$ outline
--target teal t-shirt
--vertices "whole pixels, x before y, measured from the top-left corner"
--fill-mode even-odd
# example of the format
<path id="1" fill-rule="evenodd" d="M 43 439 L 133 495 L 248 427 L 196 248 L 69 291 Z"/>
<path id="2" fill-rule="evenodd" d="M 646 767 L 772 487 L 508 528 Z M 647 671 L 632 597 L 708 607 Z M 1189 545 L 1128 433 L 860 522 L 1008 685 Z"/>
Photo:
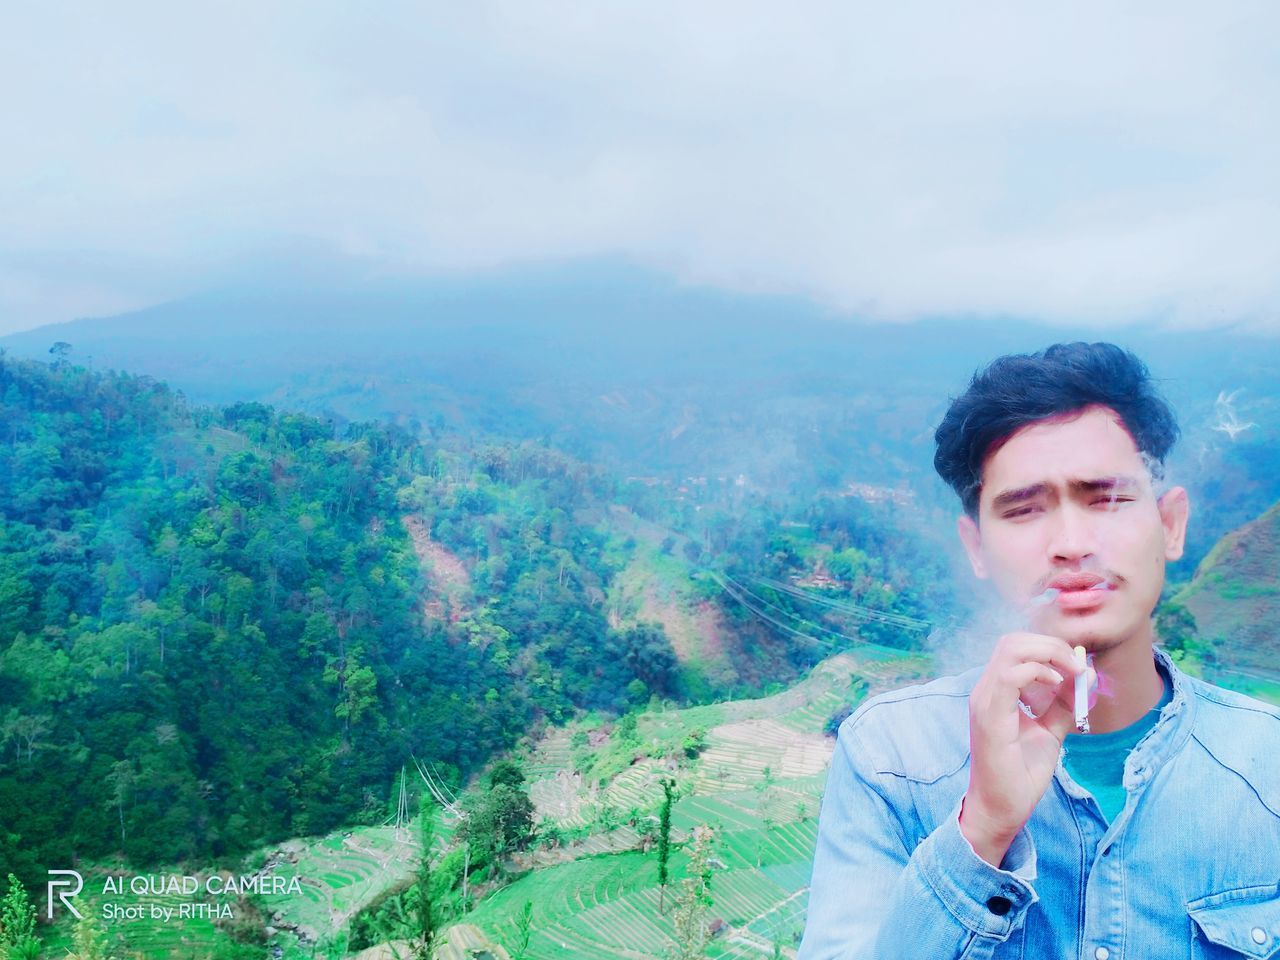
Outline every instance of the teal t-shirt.
<path id="1" fill-rule="evenodd" d="M 1068 734 L 1064 744 L 1066 751 L 1064 765 L 1075 782 L 1089 791 L 1097 801 L 1107 821 L 1111 822 L 1124 806 L 1126 794 L 1123 784 L 1124 765 L 1130 751 L 1156 723 L 1162 710 L 1172 699 L 1172 691 L 1170 682 L 1161 669 L 1160 674 L 1165 687 L 1158 703 L 1131 725 L 1112 732 L 1096 734 Z"/>

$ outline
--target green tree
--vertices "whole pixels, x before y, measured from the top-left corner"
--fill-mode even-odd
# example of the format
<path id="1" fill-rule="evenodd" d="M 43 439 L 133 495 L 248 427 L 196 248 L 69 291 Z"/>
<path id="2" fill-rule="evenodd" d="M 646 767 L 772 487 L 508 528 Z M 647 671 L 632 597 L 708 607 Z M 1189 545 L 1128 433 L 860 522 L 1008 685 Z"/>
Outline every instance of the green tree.
<path id="1" fill-rule="evenodd" d="M 689 732 L 682 741 L 682 749 L 686 757 L 690 759 L 696 759 L 705 749 L 707 745 L 707 738 L 706 731 L 700 728 Z"/>
<path id="2" fill-rule="evenodd" d="M 67 358 L 72 351 L 72 345 L 64 341 L 57 341 L 50 348 L 48 352 L 54 359 L 52 365 L 55 369 L 61 369 L 66 367 L 69 362 Z"/>
<path id="3" fill-rule="evenodd" d="M 29 578 L 15 558 L 0 555 L 0 636 L 11 637 L 27 626 L 34 597 Z"/>
<path id="4" fill-rule="evenodd" d="M 88 912 L 76 921 L 73 936 L 73 948 L 68 954 L 66 960 L 114 960 L 107 944 L 107 938 L 101 922 L 93 912 Z"/>
<path id="5" fill-rule="evenodd" d="M 33 960 L 40 954 L 40 942 L 36 934 L 36 911 L 20 881 L 11 872 L 8 876 L 8 889 L 0 904 L 0 943 L 14 960 Z"/>
<path id="6" fill-rule="evenodd" d="M 1188 654 L 1194 652 L 1198 645 L 1198 625 L 1192 612 L 1183 604 L 1169 601 L 1157 607 L 1155 621 L 1156 633 L 1162 646 L 1176 659 L 1181 659 Z"/>
<path id="7" fill-rule="evenodd" d="M 433 888 L 432 861 L 435 842 L 435 816 L 433 808 L 425 799 L 421 805 L 420 828 L 421 858 L 415 881 L 416 899 L 413 910 L 415 933 L 413 952 L 414 960 L 432 960 L 440 931 L 439 908 L 435 901 L 435 892 Z"/>
<path id="8" fill-rule="evenodd" d="M 639 738 L 637 726 L 637 714 L 633 711 L 629 711 L 620 717 L 613 730 L 613 735 L 619 743 L 633 746 L 639 744 Z"/>
<path id="9" fill-rule="evenodd" d="M 510 759 L 502 759 L 495 763 L 489 772 L 488 779 L 491 787 L 505 785 L 518 788 L 525 783 L 525 776 L 519 765 Z"/>
<path id="10" fill-rule="evenodd" d="M 671 831 L 671 815 L 675 785 L 673 779 L 665 778 L 661 782 L 664 796 L 660 809 L 657 842 L 658 876 L 660 888 L 659 913 L 663 913 L 665 905 L 664 900 L 666 888 L 669 878 L 670 835 Z"/>
<path id="11" fill-rule="evenodd" d="M 482 795 L 471 795 L 464 802 L 466 818 L 459 830 L 459 836 L 476 855 L 473 862 L 480 864 L 490 863 L 499 870 L 501 858 L 526 844 L 532 835 L 534 807 L 524 787 L 502 783 L 493 786 Z"/>
<path id="12" fill-rule="evenodd" d="M 711 936 L 707 915 L 713 901 L 711 897 L 711 851 L 714 841 L 714 832 L 708 827 L 694 827 L 694 841 L 686 874 L 675 897 L 674 923 L 677 946 L 667 955 L 672 960 L 698 960 L 703 957 Z"/>
<path id="13" fill-rule="evenodd" d="M 532 900 L 525 900 L 520 913 L 516 920 L 516 938 L 510 960 L 525 960 L 531 938 L 532 930 L 533 904 Z"/>
<path id="14" fill-rule="evenodd" d="M 114 763 L 107 778 L 110 789 L 106 805 L 115 807 L 118 815 L 121 854 L 125 850 L 126 832 L 124 809 L 126 799 L 130 796 L 135 784 L 135 774 L 132 762 L 128 760 L 122 760 Z"/>
<path id="15" fill-rule="evenodd" d="M 344 729 L 349 731 L 351 725 L 358 722 L 377 702 L 376 692 L 377 678 L 371 668 L 360 663 L 356 655 L 352 654 L 345 658 L 331 658 L 323 674 L 324 681 L 337 687 L 338 696 L 333 715 L 344 721 Z"/>
<path id="16" fill-rule="evenodd" d="M 611 659 L 616 658 L 651 691 L 663 696 L 672 695 L 676 690 L 680 664 L 663 626 L 659 623 L 642 622 L 610 633 L 606 639 L 606 653 Z"/>

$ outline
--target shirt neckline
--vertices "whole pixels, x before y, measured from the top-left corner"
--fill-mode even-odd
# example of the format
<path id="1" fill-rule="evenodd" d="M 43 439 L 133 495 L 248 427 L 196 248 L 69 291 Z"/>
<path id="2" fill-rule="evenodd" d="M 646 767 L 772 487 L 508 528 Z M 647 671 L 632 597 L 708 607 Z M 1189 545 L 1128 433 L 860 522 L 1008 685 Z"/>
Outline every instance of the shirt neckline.
<path id="1" fill-rule="evenodd" d="M 1094 734 L 1067 733 L 1065 746 L 1075 748 L 1077 752 L 1094 750 L 1102 751 L 1130 741 L 1134 744 L 1158 721 L 1159 715 L 1172 700 L 1173 696 L 1172 678 L 1167 675 L 1164 665 L 1157 658 L 1156 663 L 1157 671 L 1162 683 L 1162 692 L 1158 701 L 1146 712 L 1130 724 L 1116 730 Z"/>

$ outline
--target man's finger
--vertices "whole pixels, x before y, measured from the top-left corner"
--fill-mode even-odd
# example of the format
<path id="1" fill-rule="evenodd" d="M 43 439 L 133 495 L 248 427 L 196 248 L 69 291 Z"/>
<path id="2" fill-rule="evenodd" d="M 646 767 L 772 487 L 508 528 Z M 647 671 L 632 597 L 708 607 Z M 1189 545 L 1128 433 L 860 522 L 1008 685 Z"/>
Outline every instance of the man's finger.
<path id="1" fill-rule="evenodd" d="M 1007 666 L 992 679 L 986 700 L 986 710 L 993 711 L 993 718 L 1015 709 L 1021 700 L 1038 713 L 1045 705 L 1039 702 L 1044 696 L 1036 691 L 1048 691 L 1049 700 L 1065 683 L 1065 678 L 1050 665 L 1034 661 Z M 1028 693 L 1035 699 L 1035 703 L 1028 699 Z"/>
<path id="2" fill-rule="evenodd" d="M 1024 690 L 1037 683 L 1056 688 L 1065 682 L 1065 676 L 1048 664 L 1037 661 L 1029 661 L 1009 666 L 1000 671 L 997 677 L 997 689 L 1008 698 L 1015 699 Z"/>
<path id="3" fill-rule="evenodd" d="M 1050 664 L 1066 677 L 1073 677 L 1084 668 L 1075 658 L 1073 648 L 1060 638 L 1034 634 L 1010 634 L 1002 638 L 998 649 L 993 657 L 992 664 L 999 669 L 1000 665 L 1012 662 L 1018 663 L 1036 661 Z"/>
<path id="4" fill-rule="evenodd" d="M 1021 699 L 1035 716 L 1040 716 L 1048 708 L 1049 704 L 1060 697 L 1060 691 L 1069 685 L 1062 684 L 1050 685 L 1039 683 L 1034 683 L 1022 691 Z"/>

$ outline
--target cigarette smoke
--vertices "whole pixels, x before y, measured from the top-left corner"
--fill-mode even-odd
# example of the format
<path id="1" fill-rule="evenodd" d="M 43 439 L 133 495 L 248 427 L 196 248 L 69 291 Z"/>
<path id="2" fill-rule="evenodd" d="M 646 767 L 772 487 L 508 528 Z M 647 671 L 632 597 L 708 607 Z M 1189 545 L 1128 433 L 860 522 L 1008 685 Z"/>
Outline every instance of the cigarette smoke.
<path id="1" fill-rule="evenodd" d="M 1243 387 L 1232 392 L 1220 391 L 1215 404 L 1215 415 L 1218 421 L 1211 429 L 1226 434 L 1233 443 L 1238 435 L 1258 425 L 1253 421 L 1241 422 L 1236 412 L 1234 404 L 1237 396 L 1243 392 Z"/>

